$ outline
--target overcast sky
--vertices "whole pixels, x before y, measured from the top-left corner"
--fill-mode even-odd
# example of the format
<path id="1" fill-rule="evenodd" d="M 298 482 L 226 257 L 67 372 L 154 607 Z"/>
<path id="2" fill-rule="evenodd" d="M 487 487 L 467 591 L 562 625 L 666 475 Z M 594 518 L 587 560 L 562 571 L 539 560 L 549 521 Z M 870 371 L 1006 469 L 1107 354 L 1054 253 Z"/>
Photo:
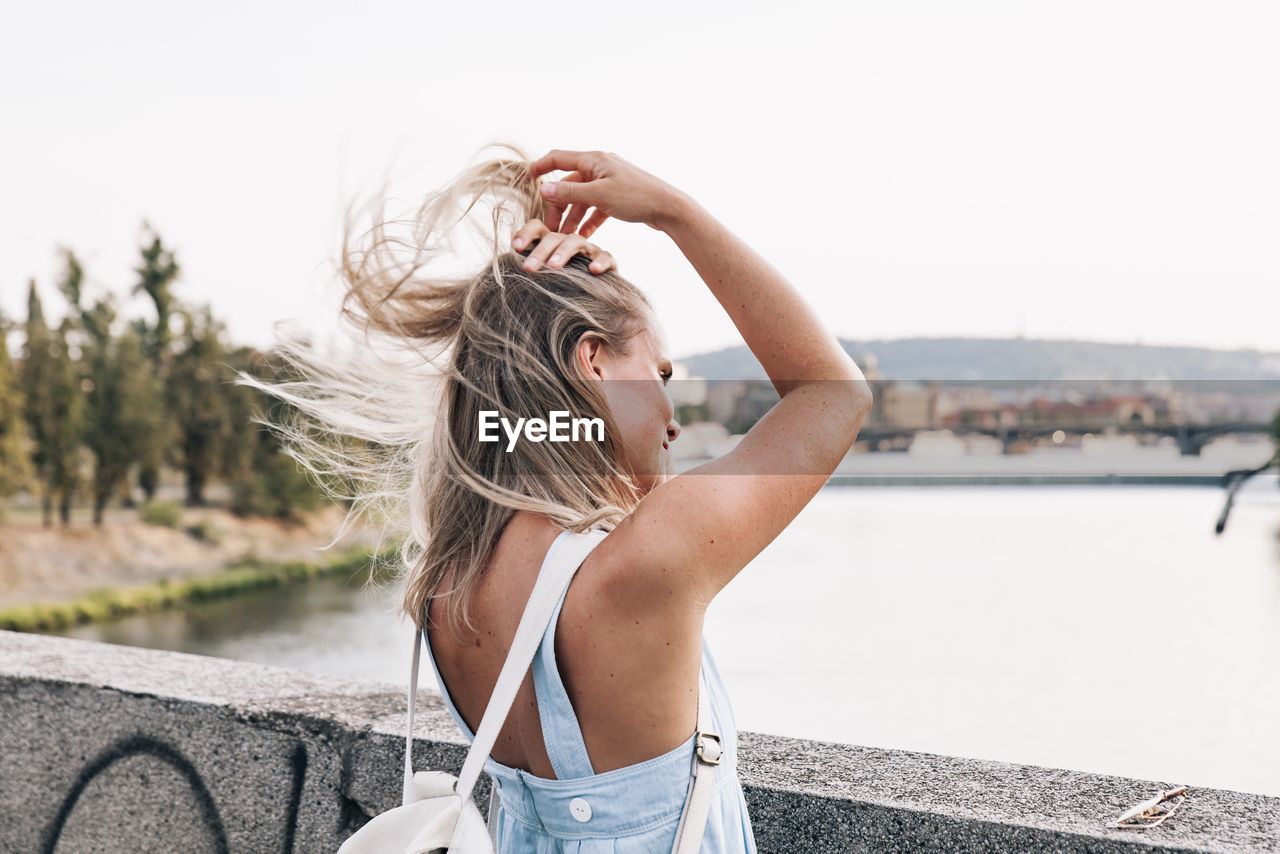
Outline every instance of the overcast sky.
<path id="1" fill-rule="evenodd" d="M 51 301 L 59 244 L 81 253 L 94 287 L 127 292 L 144 217 L 176 248 L 185 273 L 178 290 L 189 301 L 210 301 L 240 341 L 268 344 L 274 320 L 294 319 L 316 330 L 332 329 L 337 290 L 330 268 L 343 206 L 390 175 L 395 194 L 410 201 L 454 175 L 487 142 L 506 138 L 540 154 L 553 147 L 611 149 L 690 193 L 788 275 L 842 337 L 939 335 L 1039 337 L 1280 349 L 1280 50 L 1280 8 L 1273 3 L 1071 2 L 686 3 L 677 3 L 4 3 L 0 8 L 0 97 L 5 131 L 0 162 L 0 310 L 21 314 L 28 277 L 35 276 Z M 644 226 L 612 222 L 593 238 L 618 256 L 622 272 L 652 295 L 676 356 L 740 342 L 735 330 L 672 243 Z"/>

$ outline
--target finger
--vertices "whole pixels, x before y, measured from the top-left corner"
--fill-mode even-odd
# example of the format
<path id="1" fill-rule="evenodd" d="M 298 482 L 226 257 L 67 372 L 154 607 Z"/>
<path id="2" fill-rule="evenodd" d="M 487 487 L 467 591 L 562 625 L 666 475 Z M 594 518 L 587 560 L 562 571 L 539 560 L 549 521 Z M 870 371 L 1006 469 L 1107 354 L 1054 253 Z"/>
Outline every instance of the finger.
<path id="1" fill-rule="evenodd" d="M 593 159 L 594 152 L 555 149 L 532 163 L 529 168 L 529 175 L 534 178 L 552 171 L 589 171 L 588 162 Z"/>
<path id="2" fill-rule="evenodd" d="M 556 232 L 548 232 L 539 242 L 529 254 L 523 265 L 524 269 L 531 272 L 540 269 L 567 236 Z"/>
<path id="3" fill-rule="evenodd" d="M 552 231 L 567 232 L 571 230 L 562 226 L 562 219 L 572 200 L 570 195 L 572 190 L 559 189 L 564 183 L 579 184 L 585 179 L 578 173 L 574 172 L 566 175 L 556 183 L 558 191 L 554 198 L 550 198 L 542 191 L 547 224 Z M 550 182 L 542 182 L 544 186 Z"/>
<path id="4" fill-rule="evenodd" d="M 543 219 L 550 231 L 555 232 L 559 231 L 566 205 L 558 205 L 554 202 L 548 199 L 544 199 L 544 204 Z"/>
<path id="5" fill-rule="evenodd" d="M 617 270 L 617 263 L 612 255 L 598 246 L 585 240 L 581 235 L 571 234 L 548 256 L 547 268 L 560 268 L 565 266 L 571 257 L 580 254 L 592 260 L 588 267 L 589 271 L 598 275 L 610 269 Z"/>
<path id="6" fill-rule="evenodd" d="M 599 248 L 589 243 L 578 234 L 566 233 L 563 241 L 555 248 L 547 260 L 547 267 L 552 268 L 563 268 L 573 256 L 580 254 L 592 259 L 600 252 Z"/>
<path id="7" fill-rule="evenodd" d="M 598 256 L 609 254 L 593 243 L 589 243 L 579 234 L 567 234 L 563 241 L 546 261 L 549 268 L 562 268 L 574 255 L 583 255 L 594 261 Z"/>
<path id="8" fill-rule="evenodd" d="M 589 271 L 597 275 L 612 269 L 616 272 L 617 268 L 616 261 L 610 253 L 601 249 L 595 256 L 589 266 Z"/>
<path id="9" fill-rule="evenodd" d="M 559 230 L 565 233 L 573 233 L 577 231 L 586 213 L 590 206 L 583 204 L 576 204 L 569 207 L 564 220 Z"/>
<path id="10" fill-rule="evenodd" d="M 521 250 L 546 234 L 549 230 L 545 223 L 539 219 L 532 219 L 527 222 L 513 235 L 512 244 L 514 249 Z"/>
<path id="11" fill-rule="evenodd" d="M 609 216 L 599 208 L 595 208 L 590 216 L 582 226 L 578 230 L 579 234 L 588 238 L 608 220 Z"/>

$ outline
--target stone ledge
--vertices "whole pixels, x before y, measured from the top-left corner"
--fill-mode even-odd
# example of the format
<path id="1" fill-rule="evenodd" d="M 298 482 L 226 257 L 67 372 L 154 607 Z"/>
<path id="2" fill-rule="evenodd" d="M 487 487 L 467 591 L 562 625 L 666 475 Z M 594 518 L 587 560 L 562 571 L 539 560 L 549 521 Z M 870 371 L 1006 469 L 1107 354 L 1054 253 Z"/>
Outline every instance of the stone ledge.
<path id="1" fill-rule="evenodd" d="M 369 815 L 398 804 L 405 701 L 395 686 L 350 682 L 218 659 L 0 631 L 0 811 L 0 851 L 332 851 Z M 760 851 L 1034 851 L 1127 852 L 1140 851 L 1251 852 L 1280 850 L 1280 798 L 1192 786 L 1187 803 L 1162 826 L 1141 832 L 1106 827 L 1123 809 L 1178 781 L 1154 782 L 1023 765 L 802 740 L 744 731 L 739 738 L 740 770 Z M 417 766 L 458 772 L 467 745 L 436 694 L 423 690 L 415 737 Z M 488 778 L 483 778 L 476 802 L 485 804 Z"/>

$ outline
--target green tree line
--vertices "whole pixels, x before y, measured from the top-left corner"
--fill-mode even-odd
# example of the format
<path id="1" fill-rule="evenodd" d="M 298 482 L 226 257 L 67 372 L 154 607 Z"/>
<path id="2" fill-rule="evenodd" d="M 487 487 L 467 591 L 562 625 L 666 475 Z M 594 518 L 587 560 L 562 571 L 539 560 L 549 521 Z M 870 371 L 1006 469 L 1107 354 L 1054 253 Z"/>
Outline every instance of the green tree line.
<path id="1" fill-rule="evenodd" d="M 187 506 L 203 506 L 209 484 L 220 481 L 230 486 L 230 509 L 239 514 L 284 517 L 315 506 L 319 495 L 273 435 L 255 422 L 262 418 L 281 419 L 280 404 L 232 381 L 238 369 L 268 379 L 280 379 L 282 367 L 270 354 L 229 343 L 225 327 L 206 306 L 188 305 L 174 291 L 182 272 L 174 252 L 148 227 L 139 252 L 132 293 L 146 298 L 154 316 L 129 320 L 121 316 L 114 294 L 88 299 L 84 266 L 71 249 L 61 249 L 62 273 L 56 284 L 67 308 L 57 324 L 49 318 L 35 280 L 29 281 L 26 318 L 21 323 L 0 317 L 0 501 L 26 491 L 39 498 L 45 525 L 69 524 L 73 504 L 88 504 L 98 526 L 112 501 L 131 506 L 138 497 L 154 500 L 165 468 L 182 473 Z M 10 351 L 10 336 L 21 339 L 21 347 Z"/>

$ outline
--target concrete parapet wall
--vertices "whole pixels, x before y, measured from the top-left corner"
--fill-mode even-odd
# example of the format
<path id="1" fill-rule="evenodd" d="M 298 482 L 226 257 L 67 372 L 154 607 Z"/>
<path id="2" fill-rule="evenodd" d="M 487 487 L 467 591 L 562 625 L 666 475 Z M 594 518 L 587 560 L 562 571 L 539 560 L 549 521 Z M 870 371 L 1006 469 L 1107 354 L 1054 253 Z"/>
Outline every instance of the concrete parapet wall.
<path id="1" fill-rule="evenodd" d="M 225 660 L 0 631 L 0 852 L 331 852 L 368 817 L 399 803 L 405 699 L 394 686 L 347 682 Z M 1016 851 L 1280 851 L 1280 798 L 1192 787 L 1187 803 L 1162 826 L 1144 831 L 1109 829 L 1106 824 L 1128 806 L 1177 781 L 1153 782 L 1035 767 L 741 733 L 739 766 L 761 852 Z M 467 744 L 435 694 L 422 691 L 414 764 L 458 773 Z M 489 782 L 483 776 L 476 802 L 486 804 Z"/>

